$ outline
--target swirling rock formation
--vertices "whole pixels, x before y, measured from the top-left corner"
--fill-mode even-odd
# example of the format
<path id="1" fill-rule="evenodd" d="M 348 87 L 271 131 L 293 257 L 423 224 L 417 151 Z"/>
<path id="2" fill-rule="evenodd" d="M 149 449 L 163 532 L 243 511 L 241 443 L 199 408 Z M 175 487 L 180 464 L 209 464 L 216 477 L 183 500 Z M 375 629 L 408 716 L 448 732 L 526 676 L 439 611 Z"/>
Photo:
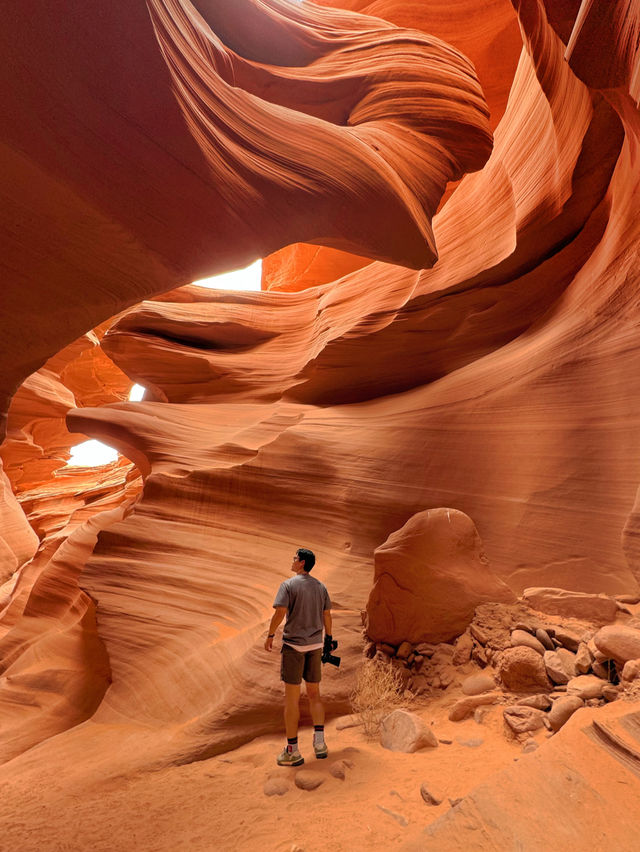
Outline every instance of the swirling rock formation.
<path id="1" fill-rule="evenodd" d="M 447 182 L 483 165 L 492 147 L 487 108 L 470 63 L 461 53 L 425 33 L 400 29 L 382 20 L 280 0 L 246 0 L 192 4 L 186 0 L 121 0 L 100 11 L 79 0 L 66 0 L 63 14 L 42 0 L 33 0 L 28 16 L 11 12 L 0 39 L 7 66 L 0 102 L 7 119 L 2 154 L 7 181 L 0 226 L 10 238 L 3 258 L 13 285 L 2 317 L 3 398 L 68 341 L 140 299 L 264 255 L 295 240 L 315 241 L 418 268 L 431 264 L 436 256 L 431 221 Z M 33 323 L 31 317 L 57 317 L 63 305 L 64 322 Z M 82 304 L 74 298 L 80 281 L 84 287 Z M 44 268 L 48 287 L 37 287 Z"/>
<path id="2" fill-rule="evenodd" d="M 506 4 L 418 4 L 384 1 L 349 5 L 418 27 L 409 31 L 373 17 L 278 0 L 116 2 L 99 9 L 72 1 L 61 19 L 42 1 L 0 34 L 15 65 L 4 113 L 14 118 L 3 153 L 13 172 L 1 223 L 8 235 L 21 228 L 4 258 L 17 283 L 11 290 L 7 393 L 49 355 L 109 315 L 124 311 L 103 339 L 103 350 L 129 377 L 150 388 L 146 401 L 77 409 L 66 417 L 70 428 L 116 445 L 146 477 L 141 497 L 79 525 L 53 555 L 43 551 L 13 579 L 5 640 L 12 679 L 0 681 L 0 708 L 10 716 L 8 757 L 56 732 L 55 755 L 94 736 L 104 749 L 118 724 L 150 747 L 138 760 L 182 761 L 218 752 L 276 724 L 274 665 L 260 653 L 260 641 L 277 583 L 293 546 L 312 543 L 339 613 L 335 631 L 353 655 L 360 639 L 360 612 L 372 585 L 374 550 L 424 507 L 453 506 L 475 522 L 496 577 L 515 593 L 534 585 L 613 594 L 638 591 L 638 457 L 637 257 L 638 226 L 636 6 L 619 0 L 602 13 L 597 4 L 527 0 Z M 285 250 L 270 266 L 271 290 L 254 294 L 174 291 L 165 299 L 139 300 L 296 241 L 331 247 Z M 471 66 L 459 51 L 422 31 L 437 16 L 445 30 L 473 44 L 482 82 L 491 78 L 496 43 L 505 46 L 488 99 L 492 121 Z M 77 652 L 84 655 L 67 691 L 50 689 L 51 671 L 29 680 L 31 661 L 50 656 L 58 673 Z M 15 716 L 35 693 L 69 697 L 67 704 L 50 702 L 23 731 Z M 326 678 L 332 708 L 343 707 L 350 683 L 341 671 Z M 30 312 L 60 314 L 66 318 L 37 329 L 23 320 Z M 29 288 L 45 267 L 48 289 L 36 299 Z M 73 640 L 58 645 L 55 625 L 68 625 Z M 513 75 L 510 70 L 517 31 L 522 49 Z M 83 281 L 85 301 L 69 299 Z"/>

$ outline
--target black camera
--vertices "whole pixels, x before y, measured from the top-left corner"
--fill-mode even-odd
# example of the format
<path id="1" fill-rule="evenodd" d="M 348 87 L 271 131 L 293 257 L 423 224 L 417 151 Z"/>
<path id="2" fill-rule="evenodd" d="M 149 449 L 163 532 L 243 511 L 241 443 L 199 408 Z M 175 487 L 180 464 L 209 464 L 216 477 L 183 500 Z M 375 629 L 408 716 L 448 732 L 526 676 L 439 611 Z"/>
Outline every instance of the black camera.
<path id="1" fill-rule="evenodd" d="M 333 651 L 337 648 L 338 644 L 337 640 L 333 640 L 331 636 L 327 635 L 324 640 L 322 659 L 322 663 L 329 663 L 339 668 L 341 659 L 341 658 L 332 654 Z"/>

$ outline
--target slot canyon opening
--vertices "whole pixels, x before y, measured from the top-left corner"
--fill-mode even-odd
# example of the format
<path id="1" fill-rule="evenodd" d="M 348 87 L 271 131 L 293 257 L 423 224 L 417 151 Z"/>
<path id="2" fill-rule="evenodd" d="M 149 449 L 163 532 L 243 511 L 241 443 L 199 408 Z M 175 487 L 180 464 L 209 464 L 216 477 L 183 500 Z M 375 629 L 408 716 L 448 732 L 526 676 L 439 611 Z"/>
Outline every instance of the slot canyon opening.
<path id="1" fill-rule="evenodd" d="M 61 534 L 81 507 L 85 521 L 87 507 L 92 506 L 90 515 L 119 502 L 135 500 L 141 491 L 142 477 L 134 462 L 103 441 L 90 435 L 82 436 L 67 429 L 66 414 L 73 409 L 89 409 L 120 402 L 143 402 L 153 397 L 142 384 L 129 378 L 107 355 L 101 345 L 101 340 L 121 314 L 89 331 L 48 360 L 40 370 L 28 377 L 15 394 L 9 412 L 6 438 L 0 447 L 0 457 L 14 494 L 42 547 L 48 536 Z M 188 286 L 235 291 L 260 291 L 262 279 L 262 260 L 258 259 L 244 267 L 194 281 Z"/>

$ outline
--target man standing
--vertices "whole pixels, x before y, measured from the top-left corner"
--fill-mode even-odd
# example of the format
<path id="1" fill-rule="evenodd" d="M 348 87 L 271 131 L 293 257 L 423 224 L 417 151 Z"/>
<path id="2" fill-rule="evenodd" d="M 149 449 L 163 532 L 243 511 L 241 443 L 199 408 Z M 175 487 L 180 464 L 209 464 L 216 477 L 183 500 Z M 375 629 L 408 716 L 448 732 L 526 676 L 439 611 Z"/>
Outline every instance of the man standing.
<path id="1" fill-rule="evenodd" d="M 304 677 L 314 726 L 313 745 L 316 758 L 327 758 L 328 750 L 324 740 L 324 707 L 320 697 L 321 663 L 323 651 L 323 625 L 325 633 L 325 643 L 331 648 L 332 619 L 330 610 L 331 604 L 326 587 L 310 575 L 316 559 L 312 551 L 300 547 L 294 557 L 291 568 L 295 576 L 283 582 L 280 586 L 273 605 L 275 610 L 264 646 L 267 651 L 271 651 L 276 630 L 286 615 L 281 654 L 281 677 L 285 685 L 285 709 L 284 713 L 287 742 L 286 749 L 276 758 L 279 766 L 298 766 L 305 762 L 298 748 L 299 699 L 301 681 Z"/>

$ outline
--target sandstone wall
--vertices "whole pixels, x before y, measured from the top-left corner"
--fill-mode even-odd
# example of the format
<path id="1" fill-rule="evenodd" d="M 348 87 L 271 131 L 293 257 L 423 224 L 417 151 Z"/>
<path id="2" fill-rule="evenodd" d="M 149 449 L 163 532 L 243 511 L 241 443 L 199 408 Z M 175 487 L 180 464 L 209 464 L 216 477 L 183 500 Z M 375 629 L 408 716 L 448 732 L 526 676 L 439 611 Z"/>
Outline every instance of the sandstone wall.
<path id="1" fill-rule="evenodd" d="M 296 545 L 312 546 L 339 613 L 338 629 L 356 652 L 360 611 L 371 588 L 374 550 L 415 513 L 450 505 L 474 520 L 494 573 L 515 592 L 534 585 L 616 593 L 638 590 L 638 492 L 640 477 L 637 263 L 638 209 L 635 10 L 621 2 L 577 10 L 575 3 L 515 2 L 522 48 L 515 66 L 515 11 L 503 2 L 485 4 L 495 48 L 487 47 L 486 18 L 466 4 L 434 4 L 442 29 L 426 36 L 433 17 L 423 12 L 410 32 L 367 16 L 275 1 L 110 3 L 95 26 L 93 7 L 71 1 L 62 20 L 43 1 L 0 34 L 15 71 L 3 104 L 13 120 L 2 152 L 10 173 L 2 222 L 11 281 L 1 344 L 6 394 L 68 342 L 124 308 L 102 347 L 127 375 L 151 389 L 151 401 L 77 409 L 68 415 L 69 428 L 117 445 L 146 477 L 141 498 L 92 519 L 95 548 L 81 526 L 72 570 L 40 555 L 49 572 L 64 579 L 64 613 L 80 599 L 91 623 L 80 635 L 99 638 L 101 650 L 83 657 L 89 702 L 71 701 L 61 728 L 83 721 L 175 726 L 176 752 L 198 754 L 242 740 L 274 695 L 270 671 L 258 651 L 274 593 Z M 333 282 L 331 254 L 319 261 L 317 286 L 295 292 L 193 293 L 185 300 L 139 300 L 300 240 L 374 259 L 366 264 L 346 261 Z M 15 675 L 26 673 L 49 606 L 45 594 L 30 638 L 21 614 L 9 625 Z M 406 27 L 415 4 L 388 3 L 390 20 Z M 11 595 L 28 599 L 34 582 L 24 568 Z M 336 679 L 330 686 L 334 708 L 344 703 L 349 683 Z M 382 16 L 387 3 L 351 4 Z M 35 678 L 28 689 L 46 691 L 48 681 Z M 66 644 L 58 667 L 77 653 Z M 0 692 L 14 713 L 21 701 Z M 480 82 L 461 51 L 476 60 Z"/>

